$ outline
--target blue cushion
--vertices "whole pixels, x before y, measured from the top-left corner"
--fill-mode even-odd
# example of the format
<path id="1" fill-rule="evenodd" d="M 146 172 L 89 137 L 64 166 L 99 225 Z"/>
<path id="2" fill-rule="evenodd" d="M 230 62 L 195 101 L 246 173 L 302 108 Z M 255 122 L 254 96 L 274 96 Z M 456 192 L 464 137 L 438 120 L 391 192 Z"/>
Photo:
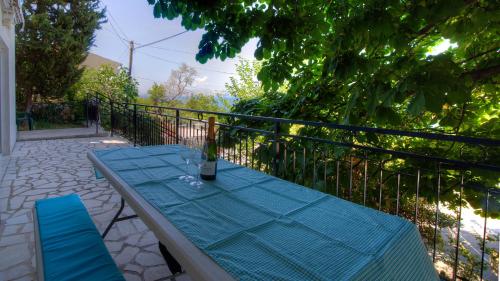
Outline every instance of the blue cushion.
<path id="1" fill-rule="evenodd" d="M 72 194 L 66 196 L 35 201 L 35 206 L 37 214 L 44 269 L 44 278 L 48 281 L 53 280 L 64 281 L 62 280 L 97 281 L 101 280 L 112 281 L 125 280 L 110 255 L 99 233 L 86 210 L 78 195 Z"/>

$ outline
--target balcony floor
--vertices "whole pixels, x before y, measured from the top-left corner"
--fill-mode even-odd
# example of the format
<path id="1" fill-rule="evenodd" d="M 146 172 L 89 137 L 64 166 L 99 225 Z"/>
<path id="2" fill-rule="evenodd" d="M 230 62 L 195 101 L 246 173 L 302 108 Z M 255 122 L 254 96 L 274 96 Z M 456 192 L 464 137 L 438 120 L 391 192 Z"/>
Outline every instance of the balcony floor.
<path id="1" fill-rule="evenodd" d="M 62 139 L 18 142 L 11 156 L 0 159 L 0 176 L 4 176 L 0 184 L 0 280 L 35 280 L 35 260 L 32 209 L 36 199 L 59 196 L 75 192 L 80 195 L 99 230 L 102 232 L 119 207 L 120 197 L 105 179 L 96 179 L 92 165 L 85 155 L 89 149 L 129 145 L 123 138 L 96 137 L 92 138 Z M 127 280 L 153 280 L 168 276 L 170 273 L 158 250 L 156 238 L 138 218 L 126 221 L 118 222 L 111 230 L 105 240 L 108 249 Z M 133 214 L 127 206 L 123 215 Z M 176 280 L 189 280 L 188 276 L 181 276 Z"/>
<path id="2" fill-rule="evenodd" d="M 74 138 L 97 137 L 104 137 L 109 135 L 109 132 L 104 131 L 102 128 L 98 128 L 98 132 L 96 134 L 96 127 L 83 127 L 81 128 L 76 128 L 54 129 L 39 130 L 25 131 L 19 131 L 17 140 L 20 141 L 48 140 L 53 139 L 65 139 Z"/>

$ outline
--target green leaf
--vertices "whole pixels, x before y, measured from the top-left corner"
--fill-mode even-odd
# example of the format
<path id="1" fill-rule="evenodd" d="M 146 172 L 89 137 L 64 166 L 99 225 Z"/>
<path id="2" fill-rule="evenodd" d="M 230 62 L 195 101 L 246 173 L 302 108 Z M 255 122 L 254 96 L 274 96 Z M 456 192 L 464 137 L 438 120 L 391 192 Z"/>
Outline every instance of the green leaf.
<path id="1" fill-rule="evenodd" d="M 425 107 L 432 112 L 436 113 L 440 113 L 442 110 L 443 106 L 446 101 L 444 93 L 440 92 L 428 92 L 425 96 Z"/>
<path id="2" fill-rule="evenodd" d="M 419 114 L 424 110 L 425 104 L 425 97 L 423 93 L 419 92 L 411 101 L 409 105 L 407 110 L 410 115 L 415 116 Z"/>
<path id="3" fill-rule="evenodd" d="M 254 53 L 254 57 L 258 60 L 262 60 L 264 55 L 264 50 L 262 46 L 256 49 Z"/>
<path id="4" fill-rule="evenodd" d="M 459 121 L 459 119 L 452 113 L 448 113 L 444 118 L 439 121 L 440 126 L 445 127 L 454 127 L 458 125 Z"/>
<path id="5" fill-rule="evenodd" d="M 153 14 L 155 18 L 160 18 L 162 15 L 162 11 L 161 7 L 160 2 L 158 2 L 154 5 Z"/>
<path id="6" fill-rule="evenodd" d="M 170 20 L 174 19 L 177 15 L 173 6 L 174 5 L 168 5 L 166 12 L 166 16 L 168 20 Z"/>
<path id="7" fill-rule="evenodd" d="M 353 91 L 354 92 L 350 95 L 346 110 L 345 110 L 343 122 L 341 123 L 345 124 L 349 124 L 349 116 L 351 113 L 351 111 L 354 107 L 356 103 L 359 96 L 359 92 L 358 88 L 354 88 Z"/>

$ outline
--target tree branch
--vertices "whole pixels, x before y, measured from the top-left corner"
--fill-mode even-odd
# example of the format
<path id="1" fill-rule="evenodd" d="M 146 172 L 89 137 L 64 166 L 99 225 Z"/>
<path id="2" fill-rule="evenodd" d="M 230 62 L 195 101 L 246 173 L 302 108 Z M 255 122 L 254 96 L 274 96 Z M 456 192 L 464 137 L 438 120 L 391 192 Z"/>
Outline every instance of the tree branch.
<path id="1" fill-rule="evenodd" d="M 465 115 L 466 111 L 467 102 L 464 102 L 464 103 L 461 110 L 461 114 L 459 122 L 456 127 L 455 130 L 455 136 L 458 136 L 460 128 L 464 120 Z M 450 152 L 455 145 L 456 143 L 456 141 L 453 141 L 452 143 L 445 153 L 446 153 Z"/>
<path id="2" fill-rule="evenodd" d="M 478 57 L 482 56 L 491 52 L 497 51 L 500 50 L 500 47 L 497 47 L 490 49 L 486 51 L 479 53 L 470 57 L 459 62 L 461 64 L 474 59 Z"/>
<path id="3" fill-rule="evenodd" d="M 496 75 L 500 73 L 500 65 L 497 65 L 493 66 L 480 69 L 476 69 L 471 71 L 465 72 L 461 75 L 462 77 L 466 76 L 470 76 L 474 81 L 479 81 L 490 77 Z"/>
<path id="4" fill-rule="evenodd" d="M 430 31 L 438 24 L 445 22 L 453 16 L 449 16 L 445 18 L 438 21 L 434 23 L 431 23 L 427 25 L 423 28 L 417 32 L 417 37 L 422 37 L 419 39 L 421 39 L 427 36 Z M 466 7 L 473 4 L 477 2 L 477 0 L 465 0 L 464 2 Z"/>

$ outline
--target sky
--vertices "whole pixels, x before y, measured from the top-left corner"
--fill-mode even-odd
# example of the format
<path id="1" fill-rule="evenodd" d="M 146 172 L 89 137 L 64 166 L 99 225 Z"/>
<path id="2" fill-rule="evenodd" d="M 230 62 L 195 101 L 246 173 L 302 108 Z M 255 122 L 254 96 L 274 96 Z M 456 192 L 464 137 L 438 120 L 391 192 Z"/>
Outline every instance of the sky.
<path id="1" fill-rule="evenodd" d="M 234 76 L 237 58 L 227 59 L 223 62 L 215 58 L 204 64 L 200 64 L 195 60 L 198 44 L 204 32 L 202 29 L 185 33 L 176 37 L 151 46 L 138 49 L 134 53 L 132 75 L 139 83 L 139 93 L 142 97 L 147 95 L 147 91 L 154 82 L 163 83 L 167 81 L 171 71 L 179 67 L 180 63 L 185 63 L 196 68 L 198 76 L 192 88 L 194 92 L 214 93 L 224 91 L 224 84 L 229 81 L 229 77 Z M 185 31 L 180 22 L 180 18 L 172 20 L 153 18 L 153 6 L 149 5 L 147 0 L 101 0 L 101 5 L 107 9 L 107 23 L 103 24 L 101 29 L 96 32 L 96 40 L 90 52 L 118 62 L 127 67 L 129 59 L 129 45 L 127 41 L 133 40 L 136 45 L 145 44 Z M 253 58 L 253 54 L 256 47 L 257 40 L 251 40 L 244 47 L 239 55 L 244 58 Z"/>

